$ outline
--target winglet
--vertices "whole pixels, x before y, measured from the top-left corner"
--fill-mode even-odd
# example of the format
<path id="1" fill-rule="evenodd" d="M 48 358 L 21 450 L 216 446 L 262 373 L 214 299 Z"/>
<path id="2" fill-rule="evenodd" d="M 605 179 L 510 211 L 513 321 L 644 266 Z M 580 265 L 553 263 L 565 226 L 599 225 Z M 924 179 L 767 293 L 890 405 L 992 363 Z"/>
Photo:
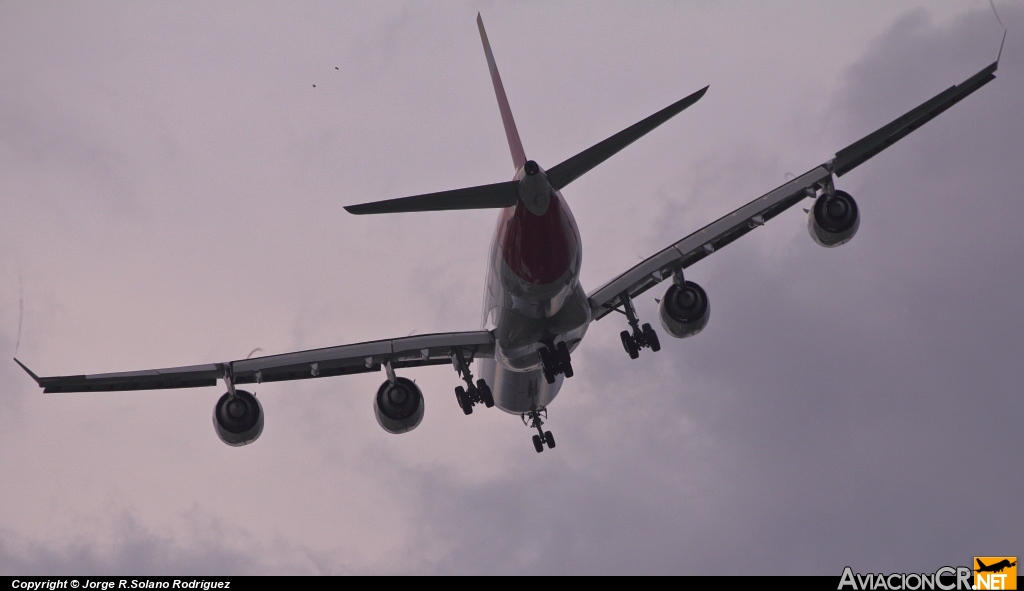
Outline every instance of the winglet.
<path id="1" fill-rule="evenodd" d="M 484 27 L 480 13 L 478 13 L 477 22 L 495 92 L 499 106 L 500 111 L 515 170 L 518 172 L 526 163 L 526 156 L 511 111 L 508 101 Z"/>
<path id="2" fill-rule="evenodd" d="M 30 375 L 37 384 L 37 385 L 41 385 L 40 378 L 35 374 L 26 366 L 22 363 L 16 358 L 13 360 L 26 372 Z"/>

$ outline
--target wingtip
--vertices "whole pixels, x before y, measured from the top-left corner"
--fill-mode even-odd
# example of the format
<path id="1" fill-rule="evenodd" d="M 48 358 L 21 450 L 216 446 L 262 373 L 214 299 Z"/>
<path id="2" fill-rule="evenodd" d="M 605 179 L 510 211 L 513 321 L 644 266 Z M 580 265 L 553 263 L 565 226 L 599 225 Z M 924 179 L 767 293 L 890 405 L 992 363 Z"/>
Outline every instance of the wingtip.
<path id="1" fill-rule="evenodd" d="M 26 366 L 16 358 L 13 360 L 29 375 L 30 375 L 37 384 L 40 384 L 40 378 Z"/>
<path id="2" fill-rule="evenodd" d="M 370 207 L 374 203 L 364 203 L 362 204 L 357 204 L 345 206 L 342 207 L 350 214 L 355 215 L 363 215 L 369 213 L 373 213 L 374 210 Z"/>

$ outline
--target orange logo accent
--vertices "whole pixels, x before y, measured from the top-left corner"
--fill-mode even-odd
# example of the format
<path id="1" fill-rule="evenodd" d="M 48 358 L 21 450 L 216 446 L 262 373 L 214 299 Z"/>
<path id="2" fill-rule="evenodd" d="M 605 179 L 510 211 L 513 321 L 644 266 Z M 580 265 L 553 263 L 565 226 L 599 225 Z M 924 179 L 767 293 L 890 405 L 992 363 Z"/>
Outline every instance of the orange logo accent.
<path id="1" fill-rule="evenodd" d="M 1017 556 L 976 556 L 973 563 L 974 589 L 978 591 L 999 590 L 1017 590 Z"/>

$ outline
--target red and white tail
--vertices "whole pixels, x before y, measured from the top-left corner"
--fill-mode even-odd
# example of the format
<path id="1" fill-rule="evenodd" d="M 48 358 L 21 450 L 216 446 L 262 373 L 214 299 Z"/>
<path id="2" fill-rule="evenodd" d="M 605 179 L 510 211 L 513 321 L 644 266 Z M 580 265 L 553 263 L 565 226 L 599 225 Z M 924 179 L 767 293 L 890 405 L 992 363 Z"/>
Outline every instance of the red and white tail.
<path id="1" fill-rule="evenodd" d="M 481 16 L 478 12 L 477 22 L 496 97 L 498 102 L 504 128 L 516 173 L 526 164 L 526 156 L 515 124 L 504 88 L 493 55 L 483 23 Z"/>
<path id="2" fill-rule="evenodd" d="M 376 214 L 429 211 L 494 208 L 506 208 L 517 204 L 520 199 L 520 180 L 511 180 L 492 184 L 354 205 L 344 206 L 352 214 Z M 558 164 L 545 172 L 550 189 L 560 190 L 616 153 L 698 101 L 707 92 L 705 87 Z M 527 160 L 479 12 L 477 22 L 501 115 L 516 174 L 527 166 Z M 533 173 L 527 172 L 527 177 L 539 170 L 533 162 Z"/>

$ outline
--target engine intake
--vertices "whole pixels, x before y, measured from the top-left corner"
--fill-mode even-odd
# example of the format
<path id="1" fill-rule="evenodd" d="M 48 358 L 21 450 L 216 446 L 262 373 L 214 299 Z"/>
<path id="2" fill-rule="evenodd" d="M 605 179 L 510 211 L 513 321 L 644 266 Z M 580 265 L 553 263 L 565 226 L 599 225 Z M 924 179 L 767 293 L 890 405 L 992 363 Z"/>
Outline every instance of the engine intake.
<path id="1" fill-rule="evenodd" d="M 254 442 L 262 433 L 264 425 L 264 419 L 263 410 L 258 400 L 249 392 L 242 390 L 236 390 L 233 398 L 230 393 L 225 393 L 216 404 L 213 414 L 213 421 L 217 434 L 222 441 L 231 446 L 241 446 Z"/>
<path id="2" fill-rule="evenodd" d="M 822 246 L 831 248 L 844 244 L 850 241 L 856 233 L 859 227 L 859 212 L 856 202 L 848 193 L 836 190 L 834 196 L 821 195 L 816 200 L 814 206 L 809 214 L 808 229 L 815 242 Z"/>
<path id="3" fill-rule="evenodd" d="M 421 391 L 412 381 L 407 378 L 398 377 L 394 385 L 389 381 L 385 381 L 379 388 L 374 400 L 374 411 L 377 421 L 384 430 L 393 434 L 398 434 L 408 432 L 416 428 L 422 420 L 424 413 L 424 402 Z"/>
<path id="4" fill-rule="evenodd" d="M 662 325 L 668 334 L 676 338 L 683 338 L 695 335 L 702 331 L 708 323 L 710 311 L 708 298 L 705 291 L 696 283 L 686 280 L 684 284 L 675 283 L 667 290 L 660 304 L 659 313 Z"/>

